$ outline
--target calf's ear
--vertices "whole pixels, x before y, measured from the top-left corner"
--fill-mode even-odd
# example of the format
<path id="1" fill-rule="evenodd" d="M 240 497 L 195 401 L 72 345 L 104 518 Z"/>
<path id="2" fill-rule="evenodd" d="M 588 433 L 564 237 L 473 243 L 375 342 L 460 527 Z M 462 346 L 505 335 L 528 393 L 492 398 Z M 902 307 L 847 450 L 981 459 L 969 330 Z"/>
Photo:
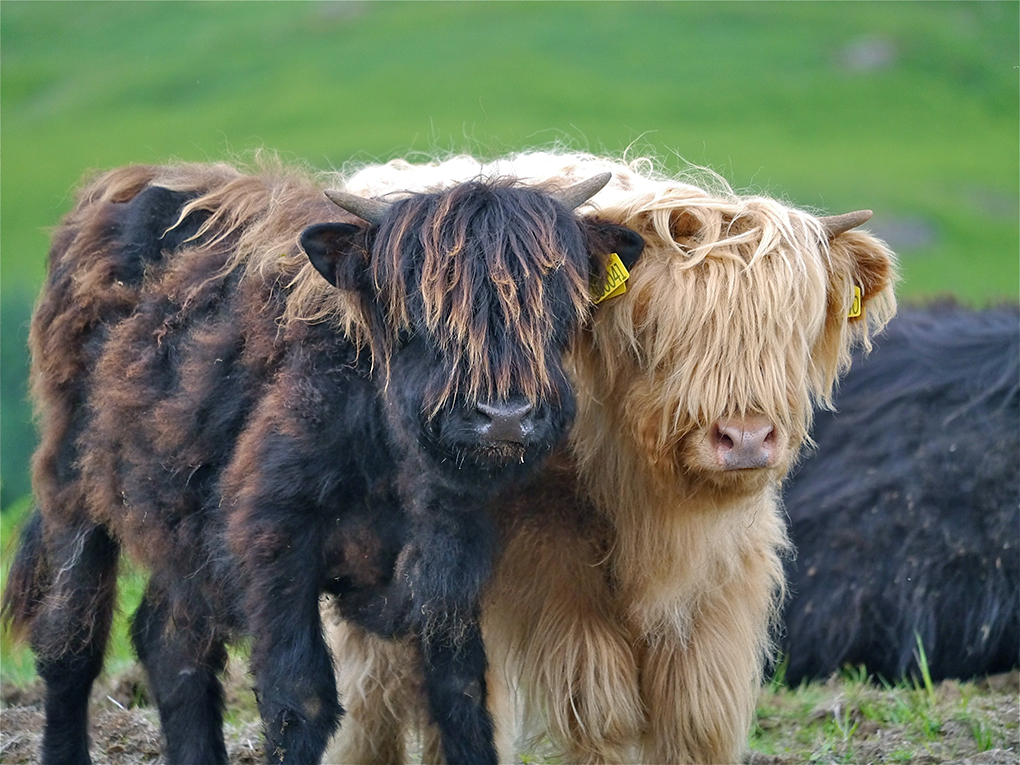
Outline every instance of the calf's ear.
<path id="1" fill-rule="evenodd" d="M 832 238 L 830 242 L 830 262 L 845 273 L 850 282 L 861 289 L 864 309 L 852 317 L 850 322 L 862 322 L 866 317 L 874 330 L 880 329 L 888 319 L 895 308 L 893 288 L 897 280 L 896 259 L 884 243 L 863 231 L 847 231 Z M 840 284 L 841 294 L 853 289 Z M 879 312 L 878 316 L 867 316 L 868 309 Z M 833 279 L 833 286 L 841 280 Z"/>
<path id="2" fill-rule="evenodd" d="M 356 290 L 361 281 L 359 277 L 365 263 L 366 246 L 363 228 L 353 224 L 336 222 L 311 225 L 301 233 L 300 243 L 313 267 L 331 284 L 339 289 Z"/>
<path id="3" fill-rule="evenodd" d="M 640 234 L 624 226 L 589 219 L 585 224 L 589 251 L 598 261 L 602 266 L 595 271 L 603 271 L 609 256 L 614 253 L 618 255 L 620 259 L 628 270 L 636 264 L 645 246 L 645 240 Z"/>
<path id="4" fill-rule="evenodd" d="M 594 220 L 586 220 L 584 224 L 586 239 L 590 261 L 590 274 L 591 296 L 596 305 L 609 298 L 614 297 L 626 291 L 626 284 L 630 271 L 637 262 L 644 248 L 645 243 L 643 237 L 627 227 Z"/>

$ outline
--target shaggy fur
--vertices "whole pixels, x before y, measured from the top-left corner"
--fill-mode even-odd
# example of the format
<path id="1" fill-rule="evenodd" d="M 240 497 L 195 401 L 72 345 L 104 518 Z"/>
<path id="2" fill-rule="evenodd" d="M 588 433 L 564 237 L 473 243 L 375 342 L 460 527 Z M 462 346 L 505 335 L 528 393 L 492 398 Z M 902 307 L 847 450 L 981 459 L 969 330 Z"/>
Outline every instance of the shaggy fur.
<path id="1" fill-rule="evenodd" d="M 319 593 L 335 595 L 344 616 L 376 634 L 412 641 L 420 655 L 417 667 L 447 762 L 490 762 L 496 759 L 486 702 L 485 659 L 478 620 L 480 593 L 490 571 L 495 532 L 488 510 L 496 491 L 528 477 L 561 438 L 574 412 L 562 357 L 590 306 L 589 282 L 605 272 L 600 260 L 612 250 L 636 259 L 641 238 L 616 225 L 582 221 L 554 197 L 504 180 L 477 181 L 397 201 L 375 225 L 355 224 L 327 200 L 313 177 L 274 164 L 250 175 L 225 165 L 116 169 L 86 186 L 54 237 L 49 274 L 31 326 L 32 382 L 42 433 L 32 476 L 38 503 L 4 593 L 3 614 L 16 634 L 29 634 L 47 690 L 44 763 L 88 763 L 87 696 L 101 665 L 110 624 L 120 548 L 152 573 L 131 633 L 158 705 L 171 763 L 226 763 L 221 729 L 226 642 L 253 634 L 252 666 L 270 762 L 317 762 L 341 714 L 319 615 Z"/>
<path id="2" fill-rule="evenodd" d="M 786 678 L 792 683 L 837 672 L 844 664 L 864 665 L 869 672 L 895 681 L 909 674 L 920 680 L 917 639 L 921 640 L 933 680 L 1007 671 L 1020 664 L 1020 314 L 1015 306 L 974 312 L 948 303 L 900 312 L 869 358 L 856 359 L 837 396 L 838 414 L 821 413 L 815 426 L 816 452 L 793 476 L 785 497 L 798 559 L 787 564 L 792 598 L 785 609 Z"/>
<path id="3" fill-rule="evenodd" d="M 784 585 L 782 557 L 789 547 L 779 501 L 779 485 L 806 441 L 814 407 L 830 405 L 835 380 L 848 367 L 854 345 L 864 347 L 894 312 L 894 261 L 884 244 L 866 233 L 851 230 L 830 239 L 816 217 L 767 198 L 738 196 L 711 178 L 715 190 L 656 176 L 646 161 L 626 164 L 588 156 L 531 154 L 493 164 L 536 182 L 566 183 L 595 170 L 612 169 L 614 181 L 591 201 L 601 217 L 636 229 L 648 245 L 622 296 L 605 301 L 571 358 L 579 412 L 566 451 L 529 487 L 497 510 L 503 548 L 484 611 L 484 633 L 494 669 L 517 691 L 529 733 L 548 736 L 568 762 L 737 762 L 741 759 Z M 366 170 L 352 179 L 376 190 L 415 188 L 470 176 L 472 161 L 458 158 L 419 170 L 403 162 Z M 755 468 L 724 470 L 720 462 L 728 433 L 763 435 L 767 460 Z M 388 736 L 414 713 L 370 702 L 361 680 L 362 729 Z M 364 740 L 370 736 L 338 741 L 330 758 L 338 762 L 375 761 Z M 361 661 L 386 686 L 401 681 L 386 671 L 387 657 L 377 653 Z M 864 290 L 863 316 L 847 319 L 855 284 Z M 341 690 L 350 705 L 358 687 Z M 388 698 L 411 698 L 414 694 L 387 691 Z"/>

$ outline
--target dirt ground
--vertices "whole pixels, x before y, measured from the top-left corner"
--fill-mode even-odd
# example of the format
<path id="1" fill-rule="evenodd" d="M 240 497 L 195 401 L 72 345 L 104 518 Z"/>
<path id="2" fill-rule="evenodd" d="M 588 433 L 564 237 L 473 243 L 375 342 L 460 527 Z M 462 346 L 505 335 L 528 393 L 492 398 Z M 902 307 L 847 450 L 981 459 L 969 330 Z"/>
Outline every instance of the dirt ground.
<path id="1" fill-rule="evenodd" d="M 158 714 L 148 696 L 142 671 L 135 666 L 110 677 L 101 676 L 92 692 L 90 712 L 91 753 L 96 764 L 123 765 L 163 765 L 162 743 Z M 37 681 L 26 688 L 0 686 L 0 764 L 19 765 L 38 762 L 44 722 L 42 684 Z M 231 763 L 263 763 L 261 729 L 255 709 L 254 697 L 240 671 L 227 677 L 227 722 L 225 731 Z"/>
<path id="2" fill-rule="evenodd" d="M 936 739 L 919 747 L 892 732 L 859 731 L 853 749 L 822 751 L 789 751 L 784 754 L 751 753 L 748 765 L 792 765 L 809 761 L 867 763 L 906 762 L 916 765 L 953 762 L 974 765 L 1013 765 L 1020 762 L 1020 744 L 1010 732 L 1006 744 L 981 752 L 975 751 L 973 730 L 967 726 L 945 724 Z M 149 701 L 141 671 L 134 667 L 109 678 L 101 678 L 93 692 L 91 712 L 91 749 L 95 762 L 116 765 L 163 764 L 158 716 Z M 37 763 L 43 722 L 41 686 L 37 683 L 26 688 L 0 687 L 0 763 Z M 225 730 L 231 763 L 262 763 L 261 734 L 252 694 L 241 672 L 236 672 L 227 680 L 228 708 Z M 999 724 L 1015 732 L 1020 708 L 1020 674 L 1015 672 L 982 681 L 981 705 L 991 725 Z M 759 713 L 759 725 L 795 727 L 797 723 L 784 716 L 764 720 Z M 799 732 L 791 729 L 781 733 L 794 741 Z M 531 763 L 545 761 L 541 754 L 527 758 Z M 951 688 L 939 689 L 942 695 L 953 692 Z M 827 714 L 824 708 L 815 714 Z"/>

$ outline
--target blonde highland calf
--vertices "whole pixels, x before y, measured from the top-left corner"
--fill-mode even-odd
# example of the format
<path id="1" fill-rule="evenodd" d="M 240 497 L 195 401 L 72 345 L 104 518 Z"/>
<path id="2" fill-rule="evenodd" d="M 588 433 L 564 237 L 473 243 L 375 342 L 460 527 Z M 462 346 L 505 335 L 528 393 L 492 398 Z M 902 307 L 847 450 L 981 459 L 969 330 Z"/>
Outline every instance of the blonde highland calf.
<path id="1" fill-rule="evenodd" d="M 568 443 L 533 484 L 509 497 L 495 510 L 503 548 L 482 609 L 490 698 L 503 759 L 517 761 L 513 748 L 521 734 L 550 740 L 566 763 L 735 763 L 743 754 L 784 588 L 782 557 L 790 550 L 780 503 L 780 484 L 809 437 L 813 407 L 830 405 L 834 384 L 848 366 L 853 347 L 865 347 L 895 312 L 893 256 L 881 241 L 854 228 L 868 219 L 870 212 L 821 218 L 765 197 L 736 195 L 716 177 L 703 174 L 697 184 L 658 176 L 647 159 L 626 163 L 579 154 L 530 153 L 483 165 L 462 156 L 420 167 L 401 162 L 363 169 L 348 186 L 356 194 L 384 194 L 446 185 L 479 175 L 500 174 L 558 187 L 609 169 L 614 178 L 581 212 L 633 228 L 647 243 L 622 295 L 604 300 L 569 358 L 579 410 Z M 331 763 L 404 761 L 404 734 L 424 720 L 419 678 L 408 672 L 407 645 L 384 643 L 344 623 L 335 624 L 330 638 L 341 668 L 341 698 L 350 715 L 328 758 Z M 424 757 L 435 757 L 435 734 L 425 725 Z"/>

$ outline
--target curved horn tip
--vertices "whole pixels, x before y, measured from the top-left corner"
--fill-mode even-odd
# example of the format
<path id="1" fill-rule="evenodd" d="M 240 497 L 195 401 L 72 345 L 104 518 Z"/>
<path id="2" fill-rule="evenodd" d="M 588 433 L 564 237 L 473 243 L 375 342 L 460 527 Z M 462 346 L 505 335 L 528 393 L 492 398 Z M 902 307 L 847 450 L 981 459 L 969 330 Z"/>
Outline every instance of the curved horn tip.
<path id="1" fill-rule="evenodd" d="M 571 209 L 578 207 L 592 197 L 608 184 L 612 177 L 612 173 L 607 171 L 570 186 L 553 195 L 566 206 Z"/>
<path id="2" fill-rule="evenodd" d="M 327 189 L 323 192 L 327 198 L 339 207 L 355 215 L 372 224 L 379 224 L 384 216 L 389 205 L 376 199 L 361 197 L 342 190 L 332 189 Z"/>
<path id="3" fill-rule="evenodd" d="M 825 216 L 818 219 L 823 226 L 830 237 L 843 233 L 859 226 L 871 219 L 874 213 L 870 210 L 860 210 L 853 212 L 831 216 Z"/>
<path id="4" fill-rule="evenodd" d="M 606 186 L 612 178 L 612 172 L 607 171 L 593 176 L 588 182 L 593 186 L 597 186 L 597 190 L 600 190 Z"/>

